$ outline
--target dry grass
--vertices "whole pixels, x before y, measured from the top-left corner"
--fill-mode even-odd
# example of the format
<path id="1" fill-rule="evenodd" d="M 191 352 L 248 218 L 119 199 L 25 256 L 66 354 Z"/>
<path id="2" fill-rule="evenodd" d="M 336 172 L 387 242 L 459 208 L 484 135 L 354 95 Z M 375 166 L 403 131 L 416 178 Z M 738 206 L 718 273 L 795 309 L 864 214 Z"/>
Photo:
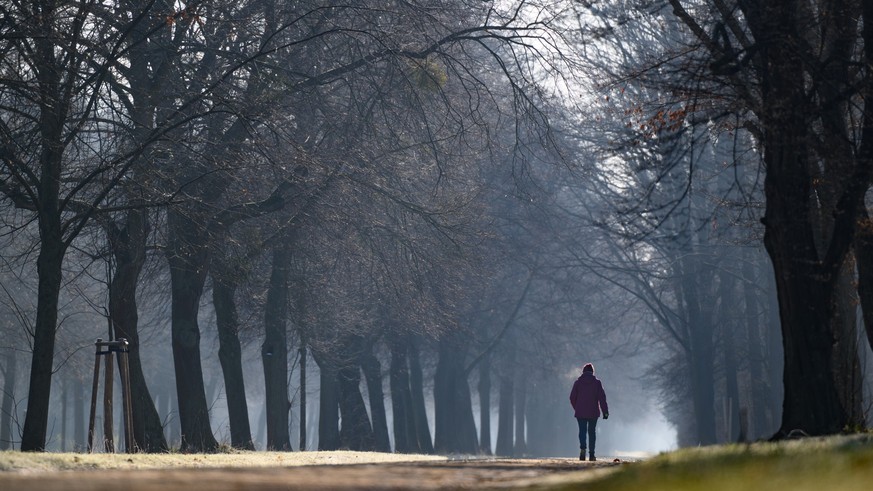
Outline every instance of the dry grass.
<path id="1" fill-rule="evenodd" d="M 342 451 L 316 452 L 252 452 L 238 451 L 214 454 L 93 454 L 71 453 L 37 453 L 10 451 L 2 451 L 0 455 L 0 471 L 27 472 L 110 469 L 164 469 L 187 468 L 281 467 L 316 465 L 358 464 L 433 461 L 442 461 L 447 459 L 442 456 Z"/>

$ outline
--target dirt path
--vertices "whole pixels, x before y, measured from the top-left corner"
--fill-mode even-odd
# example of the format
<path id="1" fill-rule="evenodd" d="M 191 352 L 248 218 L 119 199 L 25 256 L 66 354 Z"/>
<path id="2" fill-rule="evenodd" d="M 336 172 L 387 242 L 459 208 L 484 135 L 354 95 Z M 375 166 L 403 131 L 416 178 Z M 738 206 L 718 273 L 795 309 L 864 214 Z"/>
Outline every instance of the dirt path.
<path id="1" fill-rule="evenodd" d="M 537 487 L 589 480 L 617 468 L 618 464 L 611 461 L 585 462 L 568 459 L 489 459 L 456 461 L 291 467 L 134 470 L 67 471 L 33 473 L 0 473 L 0 490 L 91 491 L 202 491 L 275 490 L 389 490 L 412 489 L 440 490 L 461 489 L 508 489 Z"/>

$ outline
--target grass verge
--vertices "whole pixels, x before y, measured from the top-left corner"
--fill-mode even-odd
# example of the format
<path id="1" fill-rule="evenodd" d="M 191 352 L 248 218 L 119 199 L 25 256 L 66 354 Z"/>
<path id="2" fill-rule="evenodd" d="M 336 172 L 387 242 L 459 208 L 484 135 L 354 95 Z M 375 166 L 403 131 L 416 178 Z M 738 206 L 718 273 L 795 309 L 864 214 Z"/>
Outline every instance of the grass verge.
<path id="1" fill-rule="evenodd" d="M 731 491 L 751 489 L 765 491 L 820 491 L 824 490 L 869 491 L 873 482 L 873 434 L 866 434 L 820 438 L 808 438 L 783 442 L 720 446 L 686 449 L 660 455 L 644 462 L 625 466 L 620 470 L 596 480 L 547 488 L 556 491 L 579 489 L 593 491 L 690 491 L 694 490 L 717 491 Z"/>

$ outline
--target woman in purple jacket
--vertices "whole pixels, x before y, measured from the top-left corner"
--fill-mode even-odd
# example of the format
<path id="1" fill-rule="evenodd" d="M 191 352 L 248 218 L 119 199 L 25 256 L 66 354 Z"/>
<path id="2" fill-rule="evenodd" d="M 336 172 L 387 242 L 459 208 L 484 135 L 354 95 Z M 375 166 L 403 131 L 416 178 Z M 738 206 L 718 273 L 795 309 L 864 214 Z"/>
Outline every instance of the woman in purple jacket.
<path id="1" fill-rule="evenodd" d="M 580 455 L 578 460 L 585 460 L 586 442 L 586 432 L 588 437 L 589 449 L 589 461 L 595 461 L 596 424 L 602 410 L 604 419 L 608 419 L 609 413 L 606 397 L 601 381 L 594 376 L 594 367 L 590 362 L 583 366 L 583 373 L 574 383 L 570 396 L 570 401 L 575 413 L 579 429 Z"/>

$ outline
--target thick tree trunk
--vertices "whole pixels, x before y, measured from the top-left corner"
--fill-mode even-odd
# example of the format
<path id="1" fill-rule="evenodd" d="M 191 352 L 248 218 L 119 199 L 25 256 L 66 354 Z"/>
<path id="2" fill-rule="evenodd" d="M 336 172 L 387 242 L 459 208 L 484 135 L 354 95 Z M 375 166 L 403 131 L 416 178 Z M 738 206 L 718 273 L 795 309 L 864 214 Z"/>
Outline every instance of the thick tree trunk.
<path id="1" fill-rule="evenodd" d="M 479 364 L 478 370 L 479 376 L 478 389 L 480 412 L 480 453 L 487 455 L 492 455 L 491 444 L 491 366 L 490 355 L 486 355 Z"/>
<path id="2" fill-rule="evenodd" d="M 200 331 L 198 323 L 199 306 L 207 272 L 208 256 L 205 233 L 191 218 L 182 215 L 177 211 L 171 210 L 168 214 L 169 239 L 168 258 L 171 276 L 171 320 L 172 342 L 181 434 L 181 452 L 214 452 L 219 447 L 211 430 L 200 354 Z"/>
<path id="3" fill-rule="evenodd" d="M 227 402 L 231 441 L 231 445 L 235 448 L 250 450 L 255 450 L 251 434 L 242 363 L 241 347 L 239 339 L 239 322 L 235 302 L 236 282 L 234 278 L 217 277 L 213 275 L 213 303 L 215 310 L 216 322 L 219 344 L 218 356 L 222 369 Z"/>
<path id="4" fill-rule="evenodd" d="M 291 450 L 289 427 L 290 415 L 290 402 L 288 398 L 287 380 L 288 374 L 288 356 L 286 322 L 288 305 L 288 288 L 290 252 L 289 242 L 285 240 L 280 242 L 273 250 L 272 269 L 264 316 L 265 337 L 262 347 L 262 357 L 265 381 L 265 389 L 267 420 L 267 448 L 271 450 Z"/>
<path id="5" fill-rule="evenodd" d="M 50 217 L 41 216 L 40 225 L 41 236 L 40 253 L 37 261 L 38 283 L 37 312 L 33 338 L 33 350 L 26 412 L 21 445 L 21 451 L 44 451 L 47 432 L 55 340 L 58 311 L 58 300 L 62 278 L 61 269 L 64 252 L 64 247 L 61 241 L 60 220 L 58 214 L 52 213 Z"/>
<path id="6" fill-rule="evenodd" d="M 434 395 L 435 409 L 435 434 L 434 449 L 440 453 L 451 453 L 474 454 L 478 449 L 477 433 L 473 417 L 470 391 L 465 369 L 466 348 L 457 339 L 445 338 L 439 342 L 439 357 L 435 377 Z"/>
<path id="7" fill-rule="evenodd" d="M 498 419 L 497 438 L 495 450 L 495 454 L 501 456 L 511 456 L 513 453 L 514 442 L 513 441 L 514 419 L 514 386 L 512 377 L 508 376 L 501 376 L 499 387 Z"/>
<path id="8" fill-rule="evenodd" d="M 340 448 L 339 413 L 339 405 L 340 391 L 337 370 L 322 356 L 314 356 L 320 370 L 320 393 L 319 416 L 319 439 L 318 450 L 336 450 Z"/>
<path id="9" fill-rule="evenodd" d="M 385 407 L 381 365 L 377 357 L 370 351 L 363 355 L 361 366 L 366 377 L 370 407 L 370 413 L 372 422 L 372 426 L 375 442 L 374 447 L 376 451 L 383 452 L 391 452 Z"/>
<path id="10" fill-rule="evenodd" d="M 834 285 L 849 246 L 856 217 L 856 207 L 863 195 L 852 191 L 833 201 L 840 204 L 835 208 L 833 229 L 820 254 L 816 247 L 812 212 L 815 207 L 809 152 L 810 128 L 806 119 L 796 117 L 806 111 L 808 96 L 805 84 L 807 79 L 798 39 L 798 2 L 792 0 L 770 1 L 763 8 L 760 30 L 768 35 L 759 41 L 762 64 L 766 69 L 762 86 L 762 107 L 760 117 L 763 130 L 764 160 L 767 172 L 764 183 L 766 201 L 764 242 L 774 268 L 783 338 L 784 354 L 783 384 L 785 389 L 780 436 L 798 429 L 813 435 L 837 433 L 848 423 L 848 413 L 842 405 L 833 380 L 834 367 L 832 322 L 834 314 Z"/>
<path id="11" fill-rule="evenodd" d="M 339 403 L 342 421 L 340 432 L 341 447 L 359 451 L 372 451 L 375 447 L 375 438 L 360 389 L 360 367 L 357 363 L 344 366 L 338 372 L 338 379 L 340 392 Z"/>
<path id="12" fill-rule="evenodd" d="M 410 378 L 410 387 L 412 399 L 412 410 L 414 421 L 417 446 L 420 452 L 430 454 L 434 453 L 434 446 L 431 436 L 426 409 L 424 394 L 424 379 L 418 347 L 414 341 L 410 341 L 408 347 Z"/>
<path id="13" fill-rule="evenodd" d="M 126 226 L 122 229 L 110 228 L 108 232 L 109 239 L 115 261 L 115 273 L 110 282 L 109 299 L 109 309 L 115 339 L 124 338 L 129 342 L 128 364 L 130 376 L 132 424 L 135 443 L 129 447 L 148 452 L 167 452 L 168 448 L 159 416 L 155 407 L 145 380 L 140 355 L 140 345 L 138 333 L 138 313 L 136 297 L 136 290 L 141 271 L 146 259 L 146 239 L 148 232 L 147 218 L 144 209 L 133 209 L 127 212 Z"/>

